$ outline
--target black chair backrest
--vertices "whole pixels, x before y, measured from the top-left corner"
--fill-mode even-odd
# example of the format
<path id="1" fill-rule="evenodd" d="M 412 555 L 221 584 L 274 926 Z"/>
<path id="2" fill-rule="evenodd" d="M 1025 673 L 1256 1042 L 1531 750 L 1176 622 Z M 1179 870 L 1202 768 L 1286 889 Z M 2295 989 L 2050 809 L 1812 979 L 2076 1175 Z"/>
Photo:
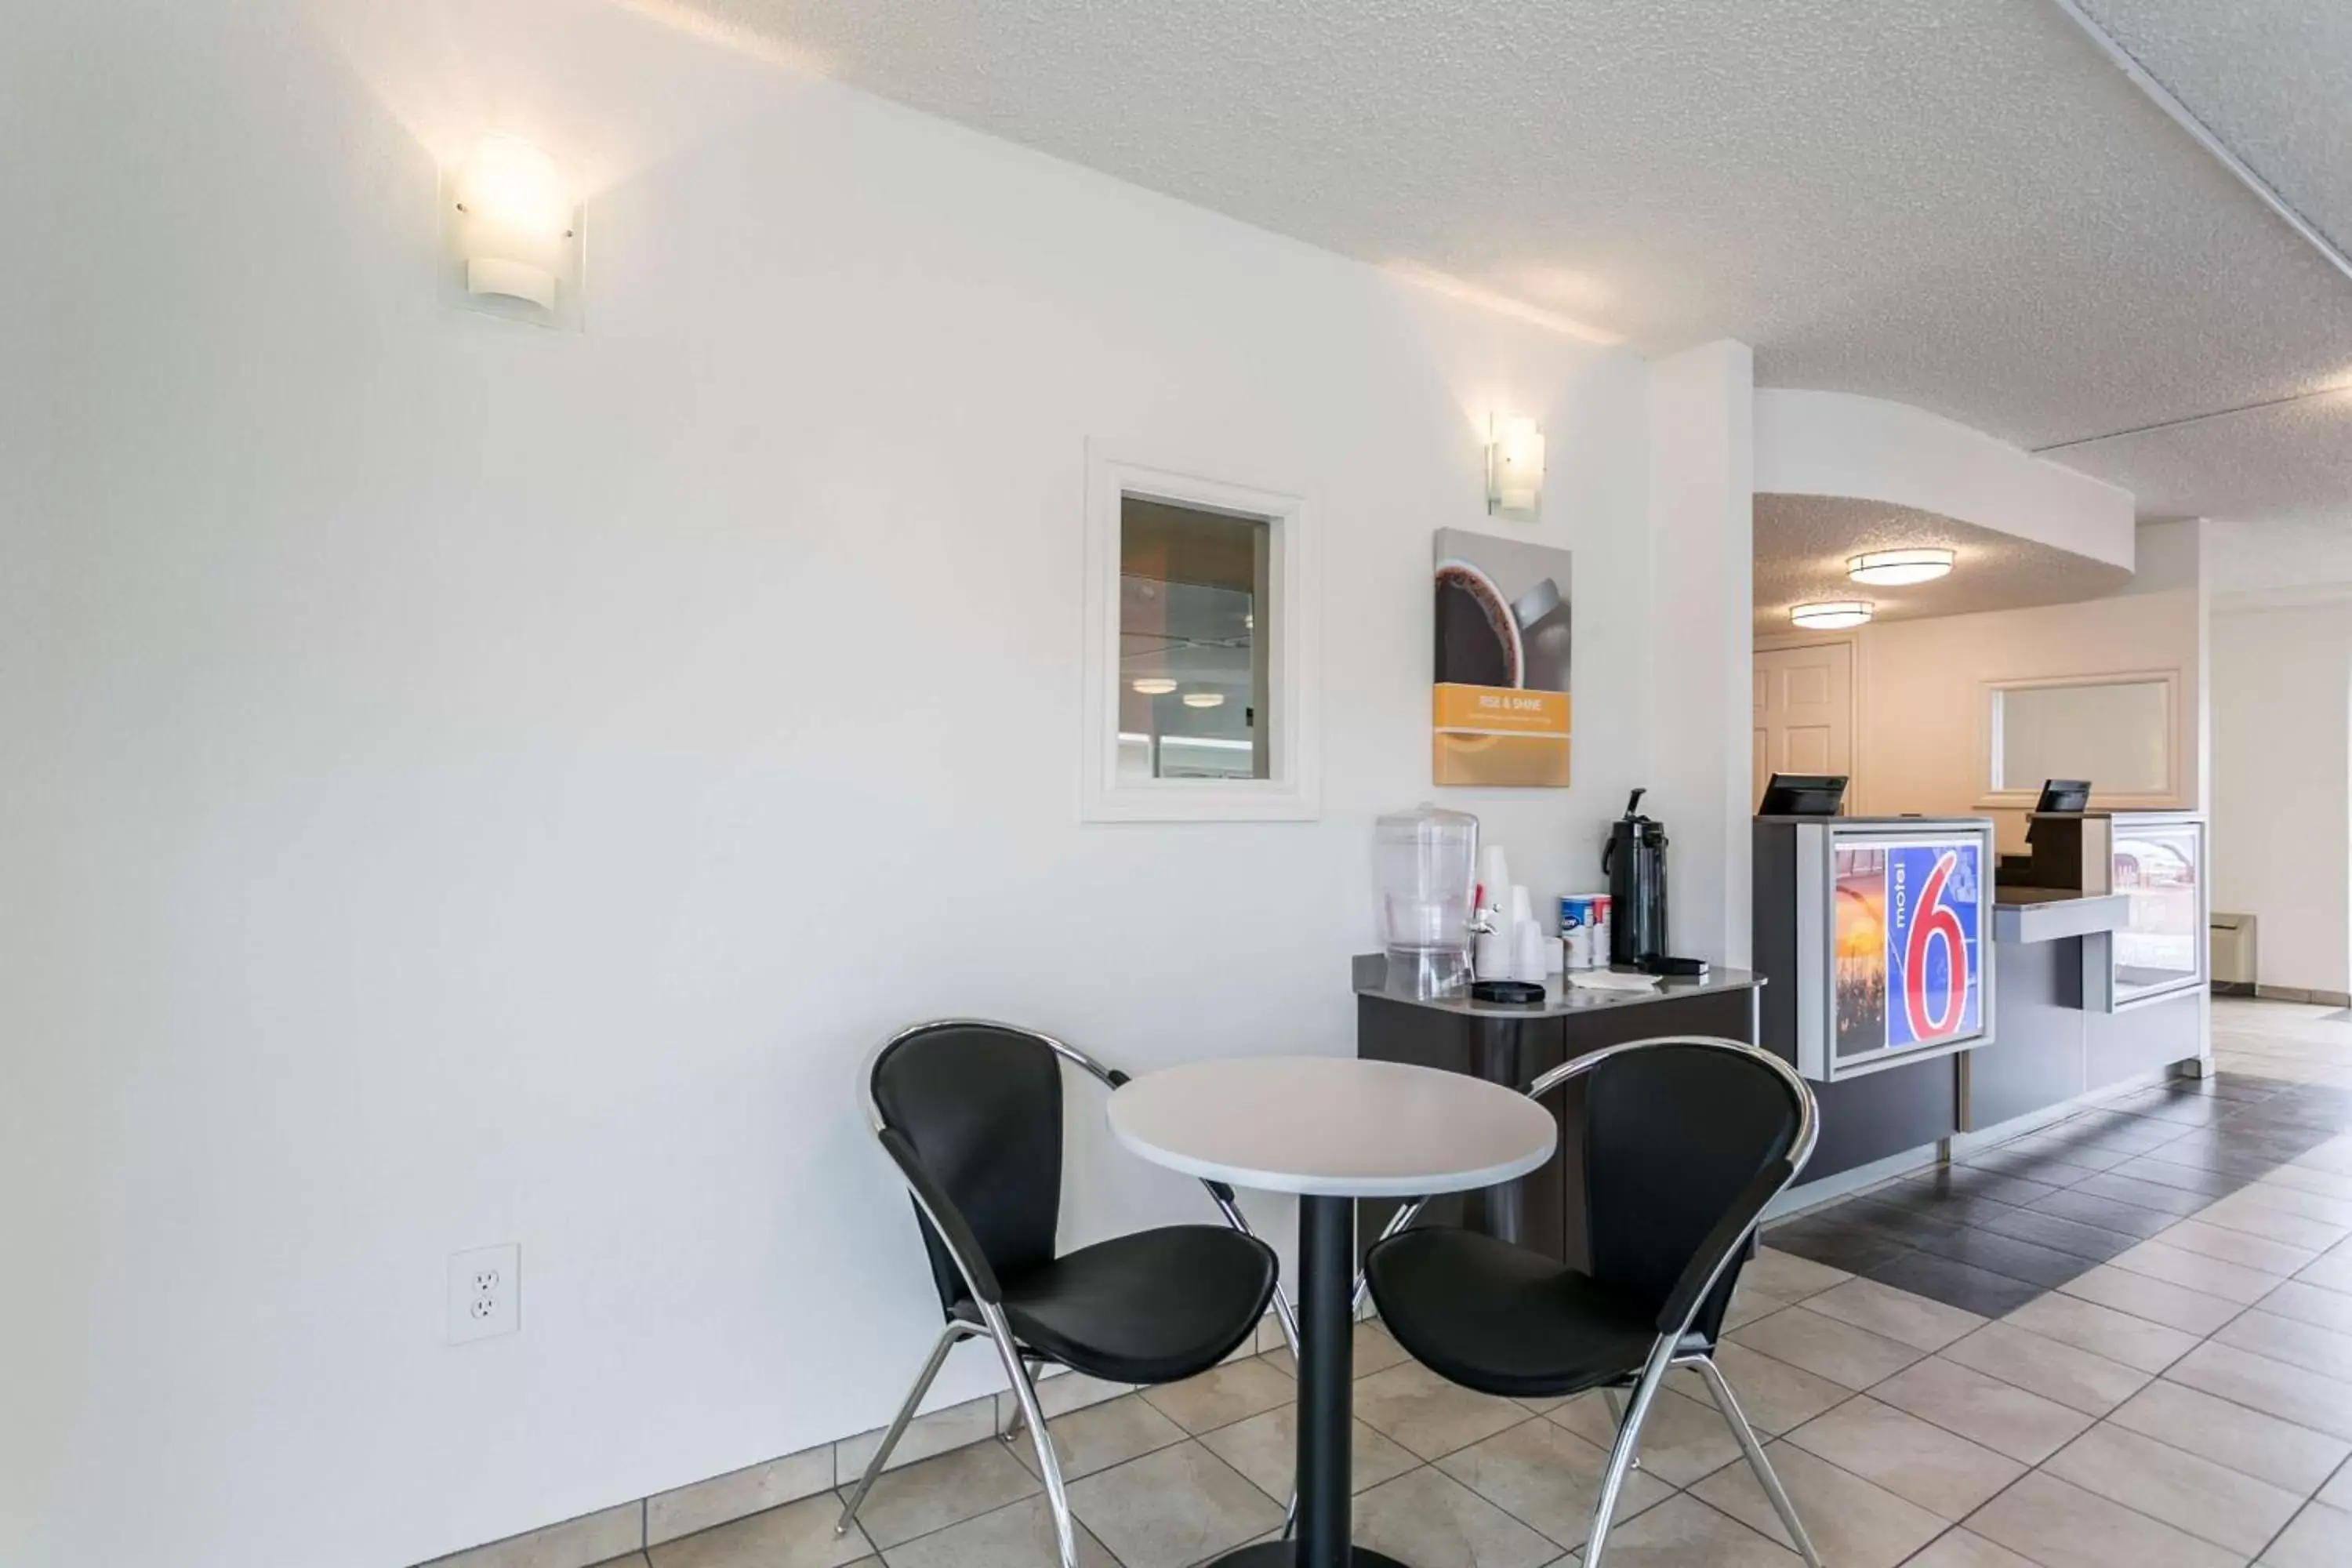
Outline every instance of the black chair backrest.
<path id="1" fill-rule="evenodd" d="M 884 1124 L 906 1137 L 924 1168 L 955 1207 L 1000 1279 L 1051 1261 L 1055 1255 L 1062 1177 L 1063 1102 L 1059 1058 L 1036 1036 L 1002 1026 L 957 1022 L 921 1026 L 890 1041 L 872 1063 L 870 1084 L 873 1103 Z M 918 1206 L 918 1216 L 945 1311 L 971 1294 L 952 1256 Z"/>
<path id="2" fill-rule="evenodd" d="M 1802 1123 L 1802 1106 L 1786 1079 L 1749 1053 L 1695 1044 L 1664 1043 L 1635 1049 L 1599 1065 L 1586 1079 L 1583 1159 L 1591 1276 L 1654 1310 L 1664 1306 L 1705 1239 L 1767 1167 L 1789 1152 Z M 1711 1339 L 1717 1331 L 1738 1265 L 1734 1261 L 1702 1306 L 1693 1326 Z"/>

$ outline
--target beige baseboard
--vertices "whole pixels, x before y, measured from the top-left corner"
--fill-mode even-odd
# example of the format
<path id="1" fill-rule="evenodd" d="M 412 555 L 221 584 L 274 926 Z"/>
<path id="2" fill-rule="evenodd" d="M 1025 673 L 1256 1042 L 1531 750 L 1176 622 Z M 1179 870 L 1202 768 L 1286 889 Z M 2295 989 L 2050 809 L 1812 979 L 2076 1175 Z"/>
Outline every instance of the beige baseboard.
<path id="1" fill-rule="evenodd" d="M 857 1482 L 886 1430 L 879 1427 L 433 1560 L 418 1568 L 593 1568 L 691 1534 Z M 997 1437 L 1018 1408 L 1009 1389 L 922 1414 L 911 1422 L 892 1455 L 887 1470 Z M 1047 1419 L 1131 1393 L 1134 1387 L 1064 1371 L 1040 1379 L 1038 1397 Z M 1235 1360 L 1282 1347 L 1279 1321 L 1270 1312 L 1227 1359 Z"/>
<path id="2" fill-rule="evenodd" d="M 2260 999 L 2343 1007 L 2352 1006 L 2352 994 L 2335 990 L 2259 984 L 2252 987 L 2252 994 Z"/>

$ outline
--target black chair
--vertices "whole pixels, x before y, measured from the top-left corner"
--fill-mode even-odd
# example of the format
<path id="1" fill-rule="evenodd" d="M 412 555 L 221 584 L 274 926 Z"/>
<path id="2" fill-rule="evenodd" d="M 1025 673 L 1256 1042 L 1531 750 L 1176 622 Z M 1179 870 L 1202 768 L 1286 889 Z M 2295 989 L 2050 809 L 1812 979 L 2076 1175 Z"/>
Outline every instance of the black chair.
<path id="1" fill-rule="evenodd" d="M 1676 1037 L 1624 1043 L 1576 1058 L 1539 1077 L 1527 1092 L 1539 1098 L 1572 1078 L 1587 1079 L 1582 1165 L 1591 1270 L 1585 1273 L 1510 1243 L 1460 1229 L 1412 1226 L 1412 1205 L 1366 1255 L 1367 1283 L 1386 1328 L 1410 1354 L 1448 1380 L 1489 1394 L 1552 1398 L 1601 1389 L 1620 1423 L 1583 1552 L 1586 1568 L 1600 1568 L 1613 1512 L 1648 1415 L 1670 1368 L 1696 1368 L 1806 1563 L 1821 1568 L 1819 1556 L 1713 1356 L 1730 1295 L 1765 1206 L 1791 1183 L 1811 1154 L 1818 1131 L 1814 1098 L 1803 1080 L 1780 1058 L 1733 1040 Z"/>
<path id="2" fill-rule="evenodd" d="M 1017 1399 L 1018 1415 L 1000 1435 L 1011 1442 L 1024 1425 L 1032 1436 L 1054 1516 L 1062 1568 L 1077 1568 L 1065 1485 L 1034 1388 L 1036 1368 L 1054 1363 L 1119 1384 L 1157 1385 L 1213 1368 L 1253 1333 L 1271 1300 L 1296 1355 L 1296 1321 L 1277 1285 L 1276 1255 L 1250 1231 L 1223 1183 L 1204 1182 L 1227 1226 L 1175 1226 L 1121 1236 L 1064 1254 L 1055 1250 L 1063 1163 L 1062 1063 L 1068 1062 L 1114 1089 L 1129 1077 L 1044 1034 L 983 1020 L 943 1020 L 914 1026 L 887 1040 L 868 1062 L 866 1104 L 876 1135 L 908 1183 L 947 1324 L 843 1511 L 835 1533 L 846 1531 L 950 1350 L 968 1337 L 992 1340 Z"/>

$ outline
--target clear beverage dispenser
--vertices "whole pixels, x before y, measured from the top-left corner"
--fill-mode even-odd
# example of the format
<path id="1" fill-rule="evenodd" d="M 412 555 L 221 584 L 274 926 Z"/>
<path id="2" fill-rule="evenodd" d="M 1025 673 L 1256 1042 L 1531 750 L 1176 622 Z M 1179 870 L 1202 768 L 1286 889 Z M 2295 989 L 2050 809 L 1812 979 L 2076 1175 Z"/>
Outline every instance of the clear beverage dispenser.
<path id="1" fill-rule="evenodd" d="M 1471 978 L 1475 918 L 1474 891 L 1480 825 L 1474 816 L 1426 805 L 1411 811 L 1381 816 L 1375 824 L 1375 862 L 1381 933 L 1388 957 L 1389 987 L 1423 998 L 1444 995 L 1465 989 Z"/>

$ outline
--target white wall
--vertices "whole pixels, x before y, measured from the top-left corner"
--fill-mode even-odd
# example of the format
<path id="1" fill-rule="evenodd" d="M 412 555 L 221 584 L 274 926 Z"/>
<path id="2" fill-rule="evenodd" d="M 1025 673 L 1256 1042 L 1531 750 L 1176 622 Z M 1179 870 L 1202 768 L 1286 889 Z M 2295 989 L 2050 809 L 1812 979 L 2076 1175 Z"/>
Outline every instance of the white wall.
<path id="1" fill-rule="evenodd" d="M 1937 513 L 2121 566 L 2134 566 L 2136 519 L 2130 492 L 2024 451 L 1980 432 L 1906 405 L 1857 395 L 1791 389 L 1759 389 L 1755 395 L 1755 488 L 1759 492 L 1854 497 Z"/>
<path id="2" fill-rule="evenodd" d="M 2282 986 L 2352 992 L 2352 595 L 2315 603 L 2275 605 L 2258 599 L 2217 602 L 2212 626 L 2214 909 L 2258 916 L 2258 983 Z"/>
<path id="3" fill-rule="evenodd" d="M 0 1226 L 16 1288 L 0 1297 L 0 1561 L 33 1568 L 389 1568 L 877 1425 L 936 1321 L 907 1208 L 852 1110 L 857 1060 L 891 1026 L 950 1010 L 1029 1019 L 1138 1068 L 1216 1053 L 1349 1050 L 1346 958 L 1370 945 L 1369 821 L 1427 795 L 1430 531 L 1486 525 L 1477 432 L 1498 404 L 1543 417 L 1552 460 L 1541 536 L 1577 548 L 1575 789 L 1450 797 L 1479 812 L 1542 891 L 1596 883 L 1600 825 L 1678 748 L 1678 710 L 1649 702 L 1648 395 L 1641 363 L 1419 295 L 1376 272 L 583 1 L 146 0 L 27 11 L 0 54 L 0 190 L 19 242 L 0 252 L 0 627 L 5 809 L 0 811 Z M 1307 496 L 1323 527 L 1325 813 L 1314 825 L 1081 829 L 1077 822 L 1082 455 L 1087 442 Z M 567 336 L 446 310 L 431 287 L 436 157 L 488 127 L 520 132 L 576 163 L 590 179 L 587 331 Z M 1090 1112 L 1078 1116 L 1071 1236 L 1205 1212 L 1192 1185 L 1114 1154 Z M 505 1239 L 523 1245 L 523 1331 L 456 1350 L 440 1342 L 445 1256 Z M 975 1352 L 944 1379 L 943 1402 L 992 1384 Z M 1682 911 L 1708 875 L 1678 849 Z"/>
<path id="4" fill-rule="evenodd" d="M 2352 583 L 2352 518 L 2339 511 L 2266 518 L 2259 521 L 2213 520 L 2215 592 L 2227 594 L 2298 594 L 2324 585 L 2340 590 Z"/>
<path id="5" fill-rule="evenodd" d="M 1651 689 L 1657 695 L 1652 793 L 1643 808 L 1668 826 L 1670 942 L 1676 953 L 1743 967 L 1749 960 L 1751 928 L 1750 869 L 1753 474 L 1755 420 L 1752 352 L 1743 344 L 1721 341 L 1658 362 L 1651 376 L 1651 569 L 1656 601 L 1650 623 Z"/>

